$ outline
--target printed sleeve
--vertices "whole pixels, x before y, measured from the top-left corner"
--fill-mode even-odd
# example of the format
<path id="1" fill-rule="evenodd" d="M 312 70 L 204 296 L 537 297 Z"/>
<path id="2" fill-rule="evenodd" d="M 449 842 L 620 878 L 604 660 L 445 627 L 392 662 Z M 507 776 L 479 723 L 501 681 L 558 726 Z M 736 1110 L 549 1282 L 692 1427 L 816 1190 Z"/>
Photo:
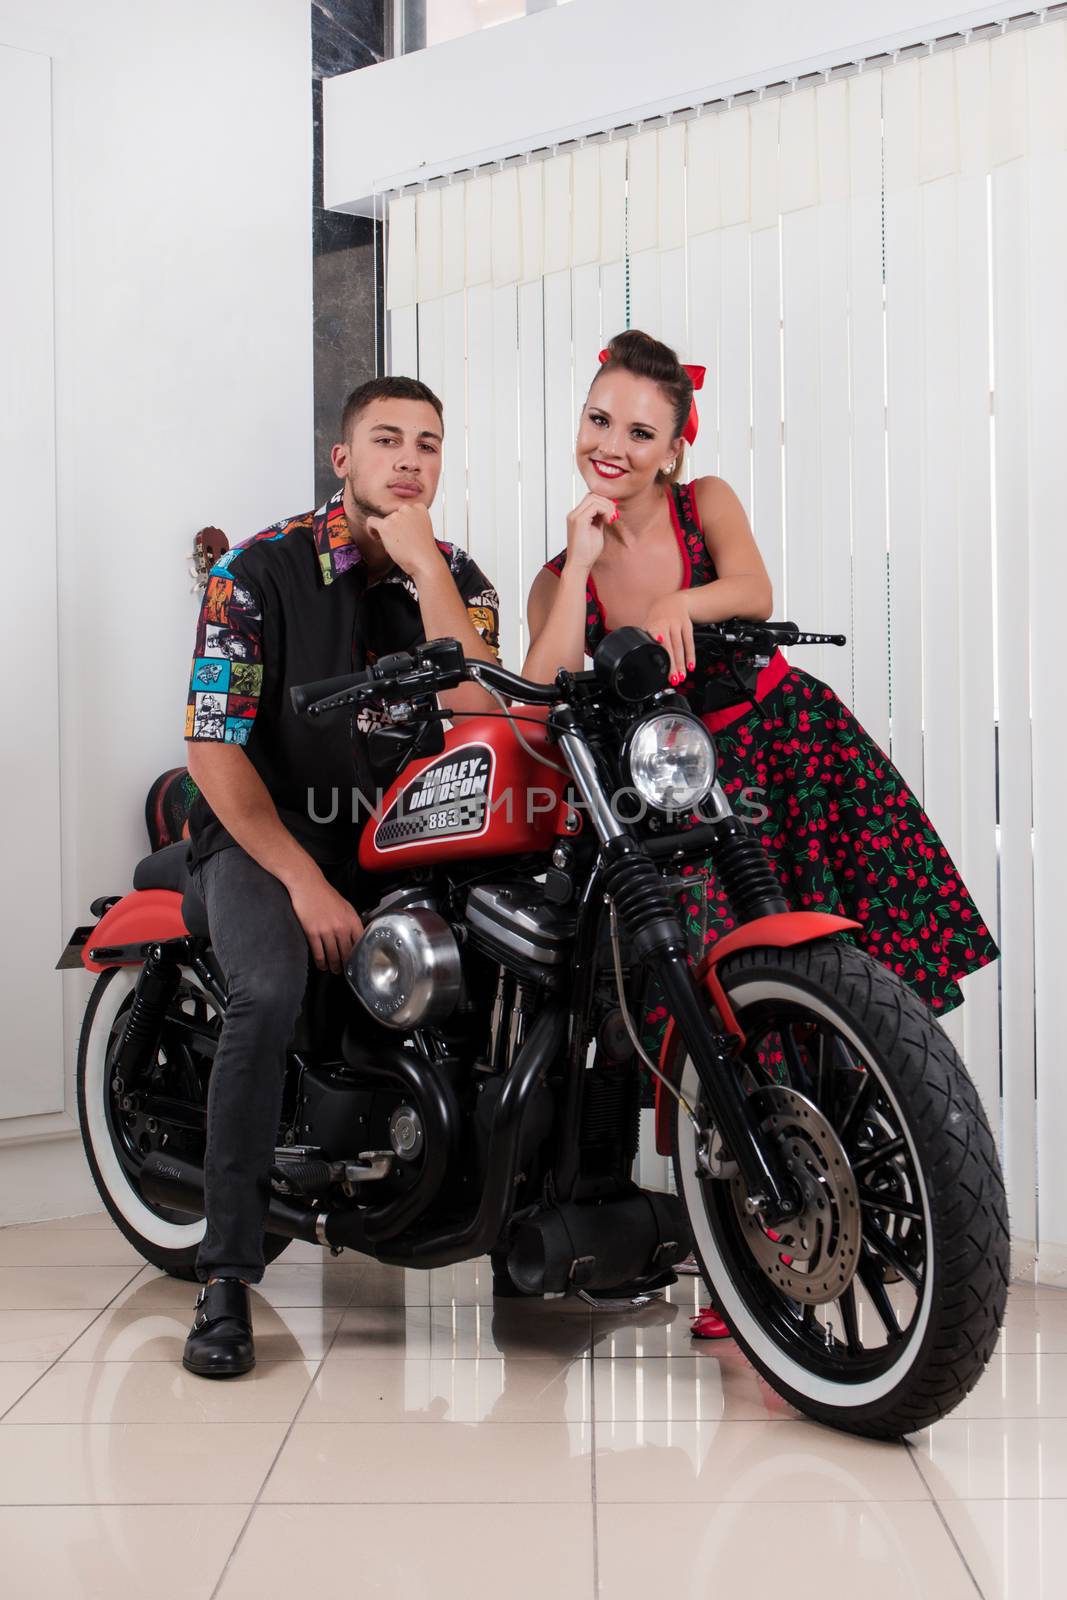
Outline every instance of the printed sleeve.
<path id="1" fill-rule="evenodd" d="M 464 550 L 456 549 L 453 554 L 453 577 L 472 624 L 496 658 L 500 660 L 499 633 L 499 597 L 496 589 L 474 561 Z"/>
<path id="2" fill-rule="evenodd" d="M 263 675 L 262 606 L 258 596 L 245 580 L 218 564 L 209 575 L 199 615 L 186 715 L 185 739 L 246 745 L 256 716 Z"/>

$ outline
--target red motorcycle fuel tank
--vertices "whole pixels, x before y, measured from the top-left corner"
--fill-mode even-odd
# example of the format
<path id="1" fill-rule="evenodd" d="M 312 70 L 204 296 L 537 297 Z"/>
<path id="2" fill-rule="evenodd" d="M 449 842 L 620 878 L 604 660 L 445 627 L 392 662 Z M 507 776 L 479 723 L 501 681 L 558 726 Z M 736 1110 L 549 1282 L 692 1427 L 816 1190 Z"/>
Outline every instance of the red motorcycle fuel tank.
<path id="1" fill-rule="evenodd" d="M 359 846 L 359 865 L 369 872 L 395 872 L 398 866 L 423 867 L 454 859 L 549 851 L 563 829 L 570 810 L 564 797 L 568 781 L 559 751 L 550 745 L 544 725 L 547 710 L 523 706 L 516 709 L 523 736 L 536 756 L 524 749 L 509 722 L 491 717 L 467 718 L 446 732 L 444 752 L 408 764 L 384 795 L 379 816 L 364 827 Z M 581 831 L 571 823 L 568 833 Z"/>

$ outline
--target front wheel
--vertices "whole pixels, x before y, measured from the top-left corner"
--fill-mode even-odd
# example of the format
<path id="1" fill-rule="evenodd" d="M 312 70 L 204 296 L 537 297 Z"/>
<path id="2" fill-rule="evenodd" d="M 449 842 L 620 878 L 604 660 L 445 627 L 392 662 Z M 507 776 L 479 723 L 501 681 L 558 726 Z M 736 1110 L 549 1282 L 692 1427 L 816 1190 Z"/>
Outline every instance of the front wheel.
<path id="1" fill-rule="evenodd" d="M 1003 1317 L 1009 1274 L 1008 1212 L 996 1149 L 981 1102 L 953 1046 L 923 1003 L 884 968 L 850 945 L 827 941 L 794 949 L 746 951 L 726 960 L 718 970 L 746 1039 L 740 1063 L 764 1137 L 775 1144 L 803 1199 L 799 1217 L 775 1229 L 747 1211 L 744 1185 L 705 1114 L 695 1067 L 680 1045 L 679 1082 L 705 1133 L 701 1136 L 676 1102 L 673 1119 L 674 1177 L 688 1207 L 698 1258 L 717 1305 L 746 1354 L 775 1390 L 800 1411 L 836 1427 L 877 1438 L 898 1438 L 932 1423 L 958 1404 L 976 1383 L 992 1354 Z"/>

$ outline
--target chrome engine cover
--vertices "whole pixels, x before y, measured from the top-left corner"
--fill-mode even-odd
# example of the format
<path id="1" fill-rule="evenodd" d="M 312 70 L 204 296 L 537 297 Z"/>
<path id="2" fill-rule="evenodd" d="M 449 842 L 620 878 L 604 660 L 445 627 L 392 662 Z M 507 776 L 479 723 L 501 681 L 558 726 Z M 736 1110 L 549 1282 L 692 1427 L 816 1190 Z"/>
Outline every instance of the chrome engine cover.
<path id="1" fill-rule="evenodd" d="M 345 965 L 345 976 L 354 993 L 377 1021 L 400 1031 L 441 1021 L 453 1012 L 461 994 L 462 976 L 460 952 L 453 930 L 438 911 L 422 905 L 403 910 L 387 911 L 372 918 Z"/>

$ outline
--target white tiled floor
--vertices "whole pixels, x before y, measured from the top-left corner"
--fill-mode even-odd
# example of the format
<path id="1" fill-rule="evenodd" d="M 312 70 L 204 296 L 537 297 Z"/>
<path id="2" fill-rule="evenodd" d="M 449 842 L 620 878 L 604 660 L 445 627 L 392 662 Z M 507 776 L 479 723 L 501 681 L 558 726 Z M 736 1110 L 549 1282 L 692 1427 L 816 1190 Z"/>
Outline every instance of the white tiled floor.
<path id="1" fill-rule="evenodd" d="M 784 1590 L 794 1599 L 1046 1600 L 1063 1594 L 1067 1550 L 1067 1293 L 1015 1287 L 1000 1350 L 983 1381 L 955 1415 L 903 1446 L 872 1444 L 801 1420 L 758 1379 L 732 1342 L 692 1344 L 687 1325 L 700 1285 L 685 1279 L 669 1301 L 634 1316 L 591 1312 L 579 1302 L 493 1302 L 485 1263 L 418 1275 L 295 1246 L 269 1271 L 256 1304 L 257 1369 L 230 1384 L 196 1381 L 179 1366 L 194 1290 L 145 1267 L 103 1215 L 0 1231 L 0 1581 L 9 1599 L 259 1600 L 318 1591 L 492 1600 L 628 1600 L 664 1590 L 686 1598 Z"/>

